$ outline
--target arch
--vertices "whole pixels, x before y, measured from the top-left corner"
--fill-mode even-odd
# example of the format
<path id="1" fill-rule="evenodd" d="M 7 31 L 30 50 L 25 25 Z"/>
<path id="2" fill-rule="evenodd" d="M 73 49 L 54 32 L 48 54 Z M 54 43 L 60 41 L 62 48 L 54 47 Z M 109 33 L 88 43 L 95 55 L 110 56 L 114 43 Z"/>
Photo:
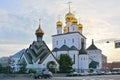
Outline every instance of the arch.
<path id="1" fill-rule="evenodd" d="M 48 70 L 52 72 L 55 73 L 55 68 L 56 70 L 57 64 L 53 61 L 49 61 L 47 64 L 47 69 L 50 69 Z"/>

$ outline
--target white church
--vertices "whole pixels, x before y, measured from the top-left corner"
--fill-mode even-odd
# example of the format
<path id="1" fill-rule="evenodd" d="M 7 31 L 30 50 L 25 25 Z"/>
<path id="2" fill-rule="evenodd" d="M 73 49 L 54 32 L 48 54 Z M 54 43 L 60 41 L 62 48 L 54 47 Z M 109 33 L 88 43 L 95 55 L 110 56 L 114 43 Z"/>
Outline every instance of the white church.
<path id="1" fill-rule="evenodd" d="M 78 21 L 74 14 L 70 12 L 70 9 L 69 11 L 65 16 L 65 23 L 66 23 L 63 27 L 62 21 L 58 20 L 56 24 L 56 28 L 57 34 L 53 35 L 52 36 L 52 53 L 49 49 L 46 44 L 42 39 L 44 33 L 40 27 L 40 23 L 38 28 L 35 33 L 37 40 L 32 43 L 29 47 L 29 48 L 24 51 L 24 52 L 20 57 L 20 62 L 24 63 L 25 64 L 27 69 L 36 69 L 40 70 L 47 68 L 53 68 L 57 70 L 59 70 L 59 65 L 56 59 L 62 54 L 68 54 L 71 58 L 73 62 L 72 68 L 76 71 L 79 72 L 83 72 L 87 71 L 91 69 L 94 69 L 99 70 L 104 69 L 103 64 L 107 62 L 107 58 L 106 56 L 102 54 L 102 50 L 101 50 L 95 46 L 94 41 L 95 40 L 92 40 L 92 44 L 87 48 L 86 47 L 86 38 L 83 34 L 83 26 L 80 22 L 79 24 Z"/>
<path id="2" fill-rule="evenodd" d="M 70 9 L 69 11 L 65 16 L 66 25 L 63 26 L 63 24 L 61 20 L 57 21 L 56 26 L 57 34 L 52 36 L 52 45 L 53 49 L 52 51 L 54 56 L 57 58 L 61 55 L 59 54 L 67 54 L 71 57 L 73 62 L 73 67 L 72 65 L 73 69 L 74 69 L 79 72 L 83 72 L 87 70 L 87 71 L 92 68 L 95 69 L 103 69 L 102 64 L 106 62 L 107 61 L 107 57 L 101 53 L 103 52 L 95 46 L 94 41 L 95 40 L 92 40 L 92 44 L 86 49 L 86 38 L 83 34 L 82 32 L 83 30 L 83 26 L 80 22 L 79 24 L 78 21 L 75 16 L 75 15 L 70 12 Z"/>

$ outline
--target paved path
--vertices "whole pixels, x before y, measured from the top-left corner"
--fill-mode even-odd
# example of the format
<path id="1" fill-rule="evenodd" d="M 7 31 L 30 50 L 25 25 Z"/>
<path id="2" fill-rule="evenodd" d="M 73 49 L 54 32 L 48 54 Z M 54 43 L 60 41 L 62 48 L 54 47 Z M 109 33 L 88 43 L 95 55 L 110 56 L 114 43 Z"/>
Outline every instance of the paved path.
<path id="1" fill-rule="evenodd" d="M 28 77 L 12 77 L 14 78 L 10 77 L 6 79 L 4 78 L 5 79 L 0 79 L 1 80 L 120 80 L 120 75 L 103 75 L 99 76 L 87 76 L 73 77 L 54 77 L 51 79 L 35 79 Z"/>

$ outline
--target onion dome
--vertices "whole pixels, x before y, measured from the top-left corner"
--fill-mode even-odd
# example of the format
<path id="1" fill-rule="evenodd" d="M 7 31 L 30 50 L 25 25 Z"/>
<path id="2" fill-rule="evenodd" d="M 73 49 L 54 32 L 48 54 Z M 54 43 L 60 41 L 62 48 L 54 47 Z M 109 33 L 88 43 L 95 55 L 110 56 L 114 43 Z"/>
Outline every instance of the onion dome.
<path id="1" fill-rule="evenodd" d="M 62 22 L 61 21 L 57 21 L 56 26 L 58 27 L 56 28 L 61 28 L 62 26 Z"/>
<path id="2" fill-rule="evenodd" d="M 39 26 L 35 33 L 37 37 L 38 36 L 43 36 L 44 34 L 44 33 L 40 27 L 40 24 Z"/>
<path id="3" fill-rule="evenodd" d="M 87 54 L 87 52 L 84 46 L 84 42 L 81 42 L 81 48 L 79 52 L 79 55 L 86 54 Z"/>
<path id="4" fill-rule="evenodd" d="M 72 24 L 77 24 L 77 19 L 75 18 L 72 19 Z"/>
<path id="5" fill-rule="evenodd" d="M 69 13 L 67 13 L 65 17 L 66 21 L 67 22 L 71 22 L 71 21 L 74 17 L 74 13 L 73 15 L 70 11 Z"/>
<path id="6" fill-rule="evenodd" d="M 68 32 L 67 31 L 67 27 L 65 26 L 63 30 L 64 30 L 64 33 Z"/>
<path id="7" fill-rule="evenodd" d="M 83 28 L 82 24 L 79 23 L 77 26 L 77 29 L 80 30 Z"/>

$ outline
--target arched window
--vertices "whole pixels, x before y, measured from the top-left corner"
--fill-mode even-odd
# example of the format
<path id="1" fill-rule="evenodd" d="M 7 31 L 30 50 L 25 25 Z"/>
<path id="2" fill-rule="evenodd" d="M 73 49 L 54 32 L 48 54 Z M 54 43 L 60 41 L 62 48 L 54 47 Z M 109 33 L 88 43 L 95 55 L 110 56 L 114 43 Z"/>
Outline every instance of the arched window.
<path id="1" fill-rule="evenodd" d="M 57 30 L 58 35 L 59 34 L 59 30 Z"/>
<path id="2" fill-rule="evenodd" d="M 73 32 L 75 30 L 73 26 Z"/>
<path id="3" fill-rule="evenodd" d="M 66 44 L 66 40 L 64 38 L 64 44 Z"/>
<path id="4" fill-rule="evenodd" d="M 58 41 L 56 41 L 56 45 L 58 45 Z"/>
<path id="5" fill-rule="evenodd" d="M 74 37 L 72 40 L 72 43 L 74 43 Z"/>

